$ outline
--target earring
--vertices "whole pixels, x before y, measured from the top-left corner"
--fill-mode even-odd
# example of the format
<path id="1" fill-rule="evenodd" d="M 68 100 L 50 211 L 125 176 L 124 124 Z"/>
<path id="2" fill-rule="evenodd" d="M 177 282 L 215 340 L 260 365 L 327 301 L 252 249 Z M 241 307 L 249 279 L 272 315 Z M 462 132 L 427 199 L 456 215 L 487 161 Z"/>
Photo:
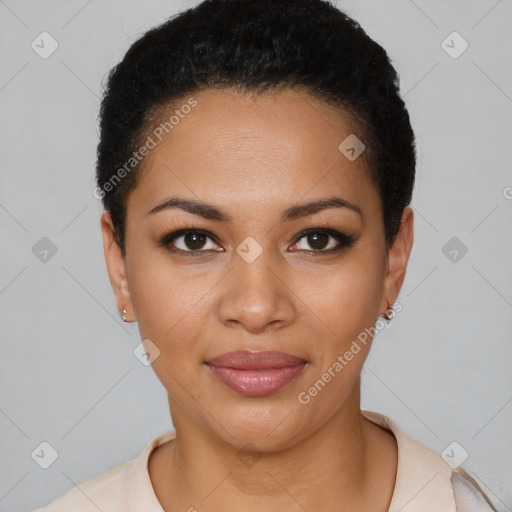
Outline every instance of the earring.
<path id="1" fill-rule="evenodd" d="M 123 309 L 122 319 L 125 323 L 127 320 L 127 310 L 125 309 Z"/>
<path id="2" fill-rule="evenodd" d="M 388 324 L 392 321 L 391 320 L 395 317 L 395 312 L 393 308 L 393 305 L 388 304 L 388 306 L 386 312 L 380 316 L 384 318 Z"/>

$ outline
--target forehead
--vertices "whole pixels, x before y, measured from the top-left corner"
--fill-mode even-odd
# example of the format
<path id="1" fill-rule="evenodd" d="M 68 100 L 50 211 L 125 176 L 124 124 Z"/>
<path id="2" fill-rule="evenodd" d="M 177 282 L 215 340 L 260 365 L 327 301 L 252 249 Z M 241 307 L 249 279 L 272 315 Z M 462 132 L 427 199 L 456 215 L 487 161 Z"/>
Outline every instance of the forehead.
<path id="1" fill-rule="evenodd" d="M 364 135 L 346 112 L 314 98 L 302 91 L 290 90 L 254 95 L 211 89 L 191 95 L 197 103 L 192 109 L 179 107 L 191 103 L 187 97 L 163 111 L 148 133 L 156 145 L 142 161 L 140 180 L 132 195 L 138 203 L 142 200 L 157 202 L 167 194 L 181 192 L 188 197 L 196 196 L 202 199 L 241 207 L 268 208 L 271 202 L 296 202 L 308 195 L 316 197 L 338 192 L 351 201 L 375 199 L 376 190 L 370 178 L 364 157 L 349 160 L 339 149 L 340 143 L 354 135 L 364 140 Z M 168 130 L 154 130 L 173 117 L 172 128 L 167 124 Z"/>

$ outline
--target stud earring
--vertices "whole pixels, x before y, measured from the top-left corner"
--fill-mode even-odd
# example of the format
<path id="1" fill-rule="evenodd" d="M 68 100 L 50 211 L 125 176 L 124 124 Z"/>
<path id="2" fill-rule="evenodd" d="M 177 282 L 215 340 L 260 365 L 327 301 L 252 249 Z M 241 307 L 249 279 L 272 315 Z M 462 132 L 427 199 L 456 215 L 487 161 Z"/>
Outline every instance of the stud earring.
<path id="1" fill-rule="evenodd" d="M 125 323 L 127 320 L 127 310 L 125 309 L 123 309 L 122 319 Z"/>
<path id="2" fill-rule="evenodd" d="M 391 320 L 395 317 L 395 312 L 393 308 L 393 305 L 388 304 L 388 305 L 387 309 L 385 313 L 380 315 L 380 316 L 384 318 L 388 324 L 392 321 Z"/>

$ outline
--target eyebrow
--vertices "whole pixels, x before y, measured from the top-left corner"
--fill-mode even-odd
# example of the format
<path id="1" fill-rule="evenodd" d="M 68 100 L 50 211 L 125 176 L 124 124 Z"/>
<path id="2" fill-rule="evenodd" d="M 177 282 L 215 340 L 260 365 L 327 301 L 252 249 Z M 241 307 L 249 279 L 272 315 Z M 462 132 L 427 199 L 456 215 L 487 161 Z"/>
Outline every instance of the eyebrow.
<path id="1" fill-rule="evenodd" d="M 233 217 L 218 207 L 194 200 L 174 197 L 165 200 L 149 211 L 148 215 L 154 214 L 167 209 L 174 208 L 179 208 L 192 214 L 200 216 L 206 219 L 229 223 L 233 221 Z M 325 199 L 312 201 L 305 203 L 292 206 L 286 209 L 283 213 L 281 219 L 283 221 L 291 221 L 308 216 L 329 208 L 346 208 L 356 212 L 364 219 L 363 211 L 357 205 L 338 197 L 332 197 Z"/>

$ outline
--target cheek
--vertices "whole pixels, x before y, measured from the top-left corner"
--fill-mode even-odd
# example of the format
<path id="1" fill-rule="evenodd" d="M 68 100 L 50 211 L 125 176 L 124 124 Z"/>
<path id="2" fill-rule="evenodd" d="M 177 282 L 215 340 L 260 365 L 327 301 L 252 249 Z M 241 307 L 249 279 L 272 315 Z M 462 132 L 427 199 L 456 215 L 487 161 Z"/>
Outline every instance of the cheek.
<path id="1" fill-rule="evenodd" d="M 345 260 L 342 264 L 333 266 L 322 273 L 305 278 L 300 288 L 300 295 L 306 306 L 316 314 L 322 321 L 324 329 L 330 339 L 336 339 L 337 348 L 350 342 L 367 328 L 375 324 L 379 311 L 382 290 L 381 265 L 380 261 L 375 258 L 367 258 L 358 251 Z"/>
<path id="2" fill-rule="evenodd" d="M 214 287 L 215 282 L 211 274 L 194 272 L 194 276 L 184 268 L 174 267 L 167 262 L 161 256 L 144 258 L 142 254 L 139 258 L 134 258 L 133 264 L 134 272 L 129 282 L 130 294 L 142 337 L 151 339 L 158 347 L 178 358 L 185 359 L 184 355 L 189 355 L 197 345 L 195 337 L 201 332 L 201 324 L 208 316 L 205 310 L 208 299 L 204 292 Z"/>

